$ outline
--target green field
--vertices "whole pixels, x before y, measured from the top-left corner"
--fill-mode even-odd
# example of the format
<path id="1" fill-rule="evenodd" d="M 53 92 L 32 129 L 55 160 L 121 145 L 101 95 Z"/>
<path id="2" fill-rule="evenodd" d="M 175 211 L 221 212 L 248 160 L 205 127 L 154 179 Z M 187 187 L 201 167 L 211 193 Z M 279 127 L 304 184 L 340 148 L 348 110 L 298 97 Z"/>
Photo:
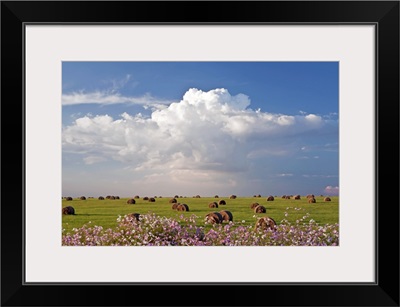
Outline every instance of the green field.
<path id="1" fill-rule="evenodd" d="M 62 215 L 62 227 L 66 233 L 70 232 L 73 228 L 79 228 L 90 221 L 92 225 L 102 226 L 104 229 L 117 227 L 117 217 L 132 213 L 138 213 L 142 214 L 153 213 L 160 216 L 164 216 L 173 218 L 181 215 L 188 216 L 193 214 L 197 216 L 197 225 L 204 225 L 204 218 L 207 213 L 222 210 L 227 210 L 232 213 L 234 223 L 238 222 L 243 225 L 253 225 L 258 217 L 265 216 L 272 217 L 279 225 L 282 220 L 286 218 L 289 222 L 294 223 L 308 213 L 309 215 L 308 219 L 314 219 L 319 225 L 339 223 L 339 212 L 338 197 L 330 197 L 332 202 L 324 202 L 324 197 L 320 196 L 315 197 L 317 203 L 309 204 L 306 197 L 302 196 L 300 200 L 290 199 L 283 199 L 279 196 L 273 201 L 266 201 L 266 197 L 241 197 L 239 196 L 235 199 L 229 199 L 229 196 L 216 198 L 212 197 L 205 197 L 197 198 L 189 197 L 177 198 L 178 202 L 187 204 L 190 207 L 188 212 L 177 211 L 172 209 L 172 204 L 168 202 L 172 197 L 165 196 L 161 198 L 157 197 L 155 202 L 150 202 L 141 198 L 135 200 L 137 204 L 127 204 L 128 198 L 124 198 L 113 200 L 106 199 L 101 201 L 96 198 L 89 198 L 82 200 L 75 198 L 71 201 L 62 200 L 62 207 L 71 206 L 75 209 L 75 215 Z M 266 213 L 255 213 L 249 206 L 255 201 L 266 208 Z M 208 203 L 216 201 L 217 203 L 222 199 L 226 201 L 226 205 L 221 205 L 217 208 L 209 208 Z M 289 213 L 285 218 L 285 212 Z"/>

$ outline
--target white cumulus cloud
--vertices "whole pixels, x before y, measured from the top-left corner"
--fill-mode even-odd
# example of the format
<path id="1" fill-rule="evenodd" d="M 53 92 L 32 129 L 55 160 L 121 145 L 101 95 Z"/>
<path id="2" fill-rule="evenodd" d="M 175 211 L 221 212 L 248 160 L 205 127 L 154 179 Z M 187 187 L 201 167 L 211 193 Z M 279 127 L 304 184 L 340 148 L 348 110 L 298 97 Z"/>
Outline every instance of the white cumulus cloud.
<path id="1" fill-rule="evenodd" d="M 324 190 L 326 194 L 333 195 L 338 195 L 339 193 L 339 187 L 337 186 L 332 186 L 328 185 L 330 186 L 326 186 Z"/>
<path id="2" fill-rule="evenodd" d="M 64 127 L 62 134 L 64 153 L 80 153 L 87 164 L 100 163 L 106 160 L 115 160 L 128 164 L 131 171 L 151 170 L 160 174 L 165 174 L 173 180 L 184 181 L 195 175 L 208 180 L 219 177 L 222 181 L 221 173 L 242 173 L 248 171 L 252 161 L 272 156 L 285 156 L 298 151 L 299 147 L 295 138 L 314 138 L 316 133 L 332 135 L 331 131 L 337 131 L 337 122 L 312 114 L 291 115 L 263 112 L 249 108 L 251 104 L 249 97 L 243 94 L 231 95 L 228 90 L 222 88 L 206 91 L 193 88 L 188 90 L 180 101 L 174 102 L 162 108 L 156 108 L 148 118 L 138 114 L 123 113 L 119 118 L 113 118 L 107 115 L 85 116 L 76 119 L 71 125 Z M 72 101 L 85 101 L 100 100 L 113 102 L 120 101 L 124 97 L 99 97 L 91 99 L 83 95 L 80 99 L 65 96 L 64 104 Z M 147 177 L 147 180 L 158 180 L 159 177 Z"/>

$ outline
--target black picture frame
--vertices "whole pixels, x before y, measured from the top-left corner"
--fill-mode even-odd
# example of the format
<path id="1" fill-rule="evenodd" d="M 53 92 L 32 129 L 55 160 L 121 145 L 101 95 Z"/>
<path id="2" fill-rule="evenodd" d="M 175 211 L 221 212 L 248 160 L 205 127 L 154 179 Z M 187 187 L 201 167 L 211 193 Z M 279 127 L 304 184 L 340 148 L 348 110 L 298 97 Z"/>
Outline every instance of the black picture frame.
<path id="1" fill-rule="evenodd" d="M 399 89 L 399 1 L 80 1 L 1 1 L 1 173 L 1 306 L 7 306 L 399 306 Z M 376 26 L 376 194 L 376 283 L 360 284 L 347 283 L 295 284 L 280 283 L 270 284 L 167 283 L 137 284 L 25 284 L 23 274 L 24 262 L 23 217 L 24 195 L 24 138 L 24 24 L 33 22 L 47 24 L 56 23 L 60 24 L 143 23 L 188 24 L 218 23 L 233 24 L 257 23 L 263 24 L 372 24 Z M 52 257 L 44 251 L 43 257 Z M 181 12 L 191 12 L 189 16 Z"/>

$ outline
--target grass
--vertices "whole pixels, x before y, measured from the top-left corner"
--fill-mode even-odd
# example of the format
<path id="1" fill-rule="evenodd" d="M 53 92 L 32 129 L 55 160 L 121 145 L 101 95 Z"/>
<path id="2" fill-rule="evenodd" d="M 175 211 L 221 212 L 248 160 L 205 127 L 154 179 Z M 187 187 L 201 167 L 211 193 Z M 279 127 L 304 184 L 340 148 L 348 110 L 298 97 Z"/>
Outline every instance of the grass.
<path id="1" fill-rule="evenodd" d="M 285 218 L 292 223 L 301 218 L 308 212 L 311 218 L 321 225 L 339 223 L 339 201 L 338 197 L 331 197 L 332 202 L 323 202 L 324 197 L 316 196 L 316 203 L 310 205 L 304 195 L 300 200 L 291 199 L 287 200 L 276 196 L 274 201 L 266 201 L 266 197 L 238 197 L 235 199 L 229 199 L 229 197 L 222 197 L 216 198 L 212 197 L 192 198 L 194 197 L 178 198 L 178 202 L 185 203 L 189 206 L 189 212 L 179 212 L 172 209 L 172 204 L 168 201 L 173 197 L 168 197 L 156 198 L 156 202 L 149 202 L 142 199 L 136 199 L 136 204 L 127 204 L 128 197 L 114 200 L 99 200 L 96 198 L 87 198 L 86 200 L 74 199 L 71 201 L 62 200 L 62 207 L 71 206 L 75 208 L 75 215 L 62 215 L 62 227 L 66 233 L 70 232 L 73 228 L 79 228 L 90 222 L 93 225 L 101 226 L 106 229 L 110 228 L 114 229 L 117 225 L 117 217 L 136 212 L 141 214 L 152 213 L 161 216 L 171 217 L 173 218 L 181 215 L 188 216 L 194 214 L 198 216 L 196 224 L 204 226 L 204 217 L 207 213 L 222 210 L 229 210 L 233 215 L 233 221 L 239 222 L 243 225 L 253 225 L 258 217 L 267 216 L 271 217 L 279 224 Z M 266 208 L 266 213 L 257 214 L 249 207 L 255 201 Z M 222 199 L 226 200 L 227 205 L 221 205 L 217 208 L 209 208 L 208 203 L 215 201 L 217 202 Z M 289 212 L 289 216 L 285 217 L 285 212 Z M 293 210 L 293 208 L 297 208 L 302 210 Z M 292 209 L 287 210 L 288 207 Z"/>

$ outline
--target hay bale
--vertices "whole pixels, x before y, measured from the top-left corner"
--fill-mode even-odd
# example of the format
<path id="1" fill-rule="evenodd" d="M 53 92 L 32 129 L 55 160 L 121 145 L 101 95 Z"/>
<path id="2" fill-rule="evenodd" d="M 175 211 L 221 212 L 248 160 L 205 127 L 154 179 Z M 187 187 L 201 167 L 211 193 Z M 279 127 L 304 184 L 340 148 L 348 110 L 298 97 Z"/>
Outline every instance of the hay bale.
<path id="1" fill-rule="evenodd" d="M 98 199 L 99 200 L 104 200 L 104 197 L 103 196 L 99 196 Z"/>
<path id="2" fill-rule="evenodd" d="M 159 198 L 162 198 L 162 196 L 159 196 Z"/>
<path id="3" fill-rule="evenodd" d="M 135 199 L 131 198 L 133 199 L 128 199 L 127 202 L 127 204 L 135 204 L 136 203 Z"/>
<path id="4" fill-rule="evenodd" d="M 110 199 L 111 200 L 115 200 L 115 196 L 110 196 L 109 200 Z"/>
<path id="5" fill-rule="evenodd" d="M 327 202 L 331 201 L 331 198 L 330 197 L 326 197 L 325 196 L 324 201 Z"/>
<path id="6" fill-rule="evenodd" d="M 261 198 L 261 195 L 259 194 L 256 196 L 259 198 Z"/>
<path id="7" fill-rule="evenodd" d="M 316 203 L 316 199 L 314 198 L 308 198 L 308 203 Z"/>
<path id="8" fill-rule="evenodd" d="M 189 208 L 187 204 L 178 204 L 177 209 L 176 207 L 177 211 L 189 211 Z"/>
<path id="9" fill-rule="evenodd" d="M 120 197 L 118 196 L 114 196 L 115 199 L 120 199 Z"/>
<path id="10" fill-rule="evenodd" d="M 282 197 L 282 199 L 286 199 L 286 195 L 282 195 L 281 199 Z"/>
<path id="11" fill-rule="evenodd" d="M 173 198 L 169 200 L 169 203 L 177 203 L 177 199 L 175 198 Z"/>
<path id="12" fill-rule="evenodd" d="M 66 201 L 72 201 L 74 199 L 71 197 L 66 197 L 66 199 L 65 197 Z"/>
<path id="13" fill-rule="evenodd" d="M 310 194 L 306 195 L 306 197 L 307 199 L 311 198 L 315 198 L 315 196 L 313 194 Z"/>
<path id="14" fill-rule="evenodd" d="M 201 198 L 201 196 L 200 195 L 196 195 L 195 198 Z"/>
<path id="15" fill-rule="evenodd" d="M 140 220 L 140 214 L 138 213 L 131 213 L 126 216 L 134 218 L 138 221 Z"/>
<path id="16" fill-rule="evenodd" d="M 210 202 L 209 204 L 209 208 L 218 208 L 218 204 L 215 202 Z"/>
<path id="17" fill-rule="evenodd" d="M 212 213 L 208 213 L 205 217 L 205 221 L 206 223 L 217 224 L 222 223 L 223 219 L 222 215 L 218 212 L 210 212 Z"/>
<path id="18" fill-rule="evenodd" d="M 173 203 L 172 208 L 174 210 L 176 210 L 178 205 L 180 205 L 180 203 Z"/>
<path id="19" fill-rule="evenodd" d="M 227 221 L 227 222 L 232 221 L 233 221 L 233 216 L 231 212 L 226 210 L 223 210 L 219 212 L 221 214 L 222 218 L 222 222 Z"/>
<path id="20" fill-rule="evenodd" d="M 217 195 L 215 195 L 214 198 L 219 198 L 219 196 Z"/>
<path id="21" fill-rule="evenodd" d="M 257 197 L 257 195 L 253 195 L 253 197 Z"/>
<path id="22" fill-rule="evenodd" d="M 156 201 L 155 198 L 152 197 L 147 200 L 150 202 L 155 202 Z"/>
<path id="23" fill-rule="evenodd" d="M 111 195 L 108 195 L 107 194 L 106 199 L 110 199 L 111 197 Z"/>
<path id="24" fill-rule="evenodd" d="M 257 203 L 256 201 L 254 204 L 253 202 L 250 206 L 251 209 L 254 209 L 261 204 Z"/>
<path id="25" fill-rule="evenodd" d="M 230 195 L 230 197 L 228 198 L 232 199 L 236 199 L 238 197 L 235 195 Z"/>
<path id="26" fill-rule="evenodd" d="M 271 195 L 265 200 L 270 201 L 274 201 L 274 197 Z"/>
<path id="27" fill-rule="evenodd" d="M 139 199 L 141 197 L 139 195 L 135 195 L 134 197 L 135 199 Z"/>
<path id="28" fill-rule="evenodd" d="M 286 195 L 285 198 L 286 199 L 291 199 L 291 196 L 290 195 Z"/>
<path id="29" fill-rule="evenodd" d="M 175 195 L 174 198 L 179 198 L 179 196 L 177 195 Z"/>
<path id="30" fill-rule="evenodd" d="M 257 229 L 261 229 L 265 230 L 269 229 L 274 230 L 276 227 L 276 221 L 269 217 L 262 217 L 258 219 L 255 225 L 256 230 Z"/>
<path id="31" fill-rule="evenodd" d="M 78 199 L 82 200 L 86 200 L 86 197 L 84 196 L 82 196 Z"/>
<path id="32" fill-rule="evenodd" d="M 226 201 L 225 200 L 221 200 L 217 203 L 220 205 L 226 205 Z"/>
<path id="33" fill-rule="evenodd" d="M 256 207 L 255 206 L 254 211 L 256 213 L 266 213 L 266 208 L 264 206 L 260 205 Z"/>
<path id="34" fill-rule="evenodd" d="M 75 215 L 75 209 L 71 206 L 66 206 L 68 207 L 64 207 L 62 210 L 62 214 L 65 215 Z"/>
<path id="35" fill-rule="evenodd" d="M 293 198 L 296 200 L 300 200 L 301 198 L 301 196 L 299 195 L 295 195 Z"/>
<path id="36" fill-rule="evenodd" d="M 143 200 L 147 201 L 146 200 L 148 201 L 149 199 L 149 197 L 143 197 Z"/>

